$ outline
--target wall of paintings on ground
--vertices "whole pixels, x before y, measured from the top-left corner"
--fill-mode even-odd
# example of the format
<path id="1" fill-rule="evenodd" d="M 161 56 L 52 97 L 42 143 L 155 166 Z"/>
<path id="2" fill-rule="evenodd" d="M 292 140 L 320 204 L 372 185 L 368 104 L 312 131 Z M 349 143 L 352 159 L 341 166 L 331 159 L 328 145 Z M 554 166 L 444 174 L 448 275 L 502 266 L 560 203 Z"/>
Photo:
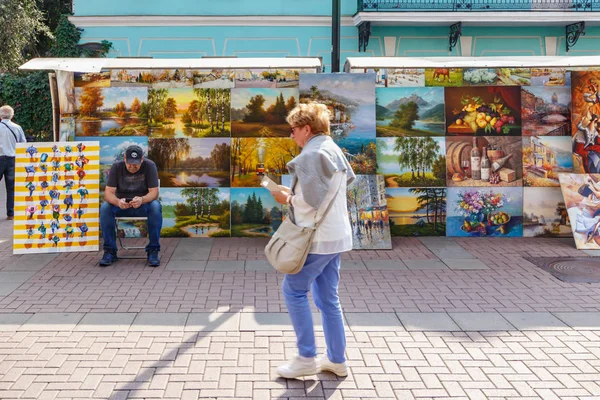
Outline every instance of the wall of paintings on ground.
<path id="1" fill-rule="evenodd" d="M 571 225 L 560 189 L 559 174 L 573 171 L 578 172 L 600 172 L 600 152 L 596 153 L 597 139 L 595 115 L 600 115 L 600 98 L 596 89 L 600 81 L 600 73 L 593 71 L 567 71 L 563 69 L 509 68 L 471 69 L 434 68 L 430 69 L 394 69 L 367 71 L 376 73 L 377 109 L 376 121 L 377 143 L 377 172 L 383 176 L 385 181 L 392 235 L 407 236 L 425 236 L 440 235 L 474 237 L 481 236 L 538 236 L 571 237 Z"/>
<path id="2" fill-rule="evenodd" d="M 317 74 L 306 71 L 197 71 L 183 70 L 113 71 L 97 74 L 72 74 L 58 79 L 65 94 L 61 96 L 61 137 L 100 141 L 101 187 L 112 162 L 122 159 L 124 149 L 133 142 L 142 146 L 159 167 L 164 220 L 163 236 L 219 237 L 271 236 L 287 213 L 258 183 L 263 173 L 280 184 L 287 171 L 284 165 L 301 151 L 290 138 L 285 116 L 300 102 L 317 101 L 326 104 L 331 112 L 332 137 L 343 149 L 358 176 L 357 192 L 348 191 L 349 210 L 357 248 L 391 248 L 391 236 L 532 236 L 572 237 L 570 220 L 560 189 L 560 173 L 600 173 L 600 149 L 597 127 L 600 122 L 600 71 L 586 70 L 497 68 L 493 69 L 434 69 L 379 70 L 364 74 Z"/>

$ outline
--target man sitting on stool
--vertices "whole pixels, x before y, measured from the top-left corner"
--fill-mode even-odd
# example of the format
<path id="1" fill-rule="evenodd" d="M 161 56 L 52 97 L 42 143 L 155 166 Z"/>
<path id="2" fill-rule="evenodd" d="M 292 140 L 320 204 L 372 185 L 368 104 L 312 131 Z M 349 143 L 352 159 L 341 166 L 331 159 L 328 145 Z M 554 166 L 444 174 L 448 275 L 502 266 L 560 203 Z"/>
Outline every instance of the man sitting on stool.
<path id="1" fill-rule="evenodd" d="M 104 257 L 99 261 L 99 266 L 109 266 L 118 259 L 117 255 L 115 217 L 147 217 L 149 243 L 146 248 L 148 264 L 155 267 L 160 265 L 159 253 L 160 249 L 159 239 L 162 226 L 162 211 L 161 206 L 157 199 L 159 192 L 158 172 L 154 162 L 144 158 L 142 148 L 134 144 L 126 149 L 124 160 L 113 164 L 109 173 L 104 195 L 105 201 L 100 208 L 100 221 L 104 243 Z"/>

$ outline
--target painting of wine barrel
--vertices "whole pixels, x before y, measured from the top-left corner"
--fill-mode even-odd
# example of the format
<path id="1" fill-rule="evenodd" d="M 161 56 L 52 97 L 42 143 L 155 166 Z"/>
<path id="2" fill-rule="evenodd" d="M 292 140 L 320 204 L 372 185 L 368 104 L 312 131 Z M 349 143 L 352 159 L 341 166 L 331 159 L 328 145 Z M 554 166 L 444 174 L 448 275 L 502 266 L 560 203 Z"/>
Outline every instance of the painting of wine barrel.
<path id="1" fill-rule="evenodd" d="M 447 173 L 449 177 L 452 177 L 455 173 L 459 173 L 465 176 L 465 172 L 462 166 L 462 160 L 470 160 L 470 155 L 472 147 L 472 144 L 466 141 L 458 141 L 456 142 L 448 142 L 447 151 Z M 465 138 L 465 140 L 471 140 L 471 138 Z"/>

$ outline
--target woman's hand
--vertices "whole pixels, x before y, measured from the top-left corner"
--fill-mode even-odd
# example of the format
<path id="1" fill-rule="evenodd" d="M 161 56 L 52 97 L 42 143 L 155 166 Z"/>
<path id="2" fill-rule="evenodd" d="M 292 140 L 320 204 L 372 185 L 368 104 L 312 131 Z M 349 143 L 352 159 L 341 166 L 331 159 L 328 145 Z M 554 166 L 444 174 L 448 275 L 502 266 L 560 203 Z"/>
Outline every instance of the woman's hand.
<path id="1" fill-rule="evenodd" d="M 271 192 L 270 191 L 271 194 L 274 198 L 279 204 L 287 204 L 287 199 L 289 195 L 289 192 L 285 191 L 281 190 L 283 191 Z"/>

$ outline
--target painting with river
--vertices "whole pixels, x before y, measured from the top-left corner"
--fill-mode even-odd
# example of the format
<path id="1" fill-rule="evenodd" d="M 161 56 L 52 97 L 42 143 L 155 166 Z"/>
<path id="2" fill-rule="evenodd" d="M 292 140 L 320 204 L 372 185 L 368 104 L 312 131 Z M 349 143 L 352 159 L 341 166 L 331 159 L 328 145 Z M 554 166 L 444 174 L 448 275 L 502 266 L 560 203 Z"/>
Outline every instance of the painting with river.
<path id="1" fill-rule="evenodd" d="M 163 218 L 163 224 L 161 232 L 161 237 L 230 237 L 230 189 L 226 188 L 161 188 L 159 198 L 162 206 Z"/>
<path id="2" fill-rule="evenodd" d="M 228 187 L 230 183 L 230 138 L 210 138 L 190 139 L 186 138 L 160 139 L 150 138 L 149 143 L 149 158 L 156 162 L 162 187 Z"/>
<path id="3" fill-rule="evenodd" d="M 147 107 L 148 89 L 143 87 L 132 88 L 128 87 L 111 88 L 86 87 L 75 89 L 77 116 L 75 131 L 77 136 L 147 136 L 148 132 Z"/>
<path id="4" fill-rule="evenodd" d="M 376 125 L 377 136 L 381 137 L 390 136 L 445 136 L 444 97 L 444 88 L 437 87 L 412 88 L 377 88 Z"/>

